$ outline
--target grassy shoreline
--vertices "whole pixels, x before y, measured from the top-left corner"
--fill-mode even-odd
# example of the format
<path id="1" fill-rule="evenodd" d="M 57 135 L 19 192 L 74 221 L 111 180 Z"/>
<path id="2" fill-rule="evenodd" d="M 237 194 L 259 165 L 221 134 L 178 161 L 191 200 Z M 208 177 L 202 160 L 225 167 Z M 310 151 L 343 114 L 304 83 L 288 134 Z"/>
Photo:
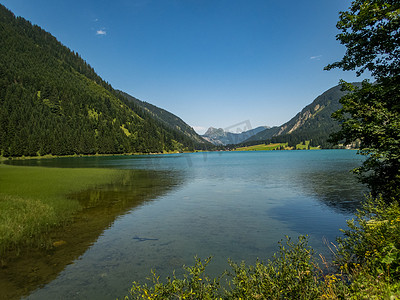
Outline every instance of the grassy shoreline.
<path id="1" fill-rule="evenodd" d="M 236 151 L 261 151 L 280 150 L 288 150 L 288 148 L 287 143 L 275 143 L 273 144 L 259 144 L 251 146 L 239 147 L 234 150 Z"/>
<path id="2" fill-rule="evenodd" d="M 47 240 L 46 234 L 55 228 L 63 226 L 72 221 L 74 214 L 83 209 L 78 200 L 69 199 L 66 195 L 87 189 L 95 185 L 105 184 L 113 181 L 120 171 L 109 169 L 77 168 L 73 169 L 15 166 L 0 164 L 0 256 L 10 250 L 18 252 L 21 248 L 29 246 L 38 247 L 46 247 L 51 246 L 51 242 Z"/>
<path id="3" fill-rule="evenodd" d="M 38 156 L 24 156 L 10 157 L 6 157 L 0 156 L 0 162 L 4 161 L 13 160 L 18 160 L 39 159 L 43 159 L 62 158 L 66 158 L 87 157 L 98 157 L 119 156 L 126 156 L 145 155 L 149 155 L 168 154 L 172 154 L 179 153 L 181 152 L 173 151 L 175 152 L 151 153 L 125 153 L 103 154 L 84 154 L 62 155 L 54 155 L 50 154 Z"/>
<path id="4" fill-rule="evenodd" d="M 156 153 L 122 153 L 100 154 L 99 153 L 93 154 L 84 154 L 62 155 L 55 155 L 49 154 L 38 156 L 12 156 L 8 157 L 0 156 L 0 163 L 5 161 L 12 160 L 42 159 L 63 158 L 88 157 L 96 157 L 119 156 L 125 156 L 148 155 L 173 154 L 184 153 L 188 153 L 207 152 L 222 151 L 220 150 L 197 150 L 193 151 L 185 151 L 181 152 L 177 151 L 167 151 Z M 320 150 L 320 147 L 312 147 L 308 148 L 308 143 L 304 144 L 298 144 L 295 149 L 293 147 L 289 147 L 286 143 L 276 143 L 267 145 L 263 144 L 253 145 L 254 146 L 239 147 L 232 151 L 256 151 L 275 150 Z M 221 150 L 228 152 L 232 150 Z"/>
<path id="5" fill-rule="evenodd" d="M 288 143 L 277 143 L 263 144 L 265 143 L 249 146 L 239 147 L 234 150 L 235 151 L 262 151 L 283 150 L 320 150 L 321 146 L 315 147 L 310 146 L 310 141 L 305 141 L 303 145 L 303 143 L 298 144 L 294 147 L 289 146 Z"/>
<path id="6" fill-rule="evenodd" d="M 113 224 L 118 217 L 128 212 L 133 208 L 142 206 L 168 191 L 179 181 L 176 177 L 169 178 L 163 173 L 144 170 L 113 170 L 116 174 L 109 174 L 109 182 L 95 180 L 101 173 L 95 172 L 95 176 L 90 178 L 93 182 L 72 188 L 64 187 L 62 188 L 74 191 L 66 197 L 62 194 L 60 199 L 53 200 L 63 202 L 79 203 L 78 210 L 73 211 L 72 215 L 58 226 L 52 226 L 17 245 L 9 248 L 5 253 L 0 255 L 0 299 L 20 299 L 24 297 L 28 297 L 30 293 L 54 280 L 67 265 L 72 263 L 86 252 L 96 241 L 103 232 Z M 15 170 L 33 170 L 40 169 L 51 172 L 54 168 L 27 167 L 10 166 Z M 34 204 L 45 205 L 40 201 L 33 201 L 29 197 L 28 200 Z M 5 168 L 0 167 L 0 177 Z M 69 175 L 76 175 L 76 172 L 68 172 Z M 71 183 L 71 179 L 66 179 L 66 184 Z M 84 176 L 83 175 L 77 175 L 81 181 Z M 43 178 L 43 174 L 34 173 Z M 0 220 L 3 213 L 0 209 Z M 61 171 L 69 171 L 66 167 Z M 47 177 L 56 173 L 50 173 Z M 26 180 L 26 176 L 20 179 Z M 90 172 L 85 175 L 94 174 Z"/>

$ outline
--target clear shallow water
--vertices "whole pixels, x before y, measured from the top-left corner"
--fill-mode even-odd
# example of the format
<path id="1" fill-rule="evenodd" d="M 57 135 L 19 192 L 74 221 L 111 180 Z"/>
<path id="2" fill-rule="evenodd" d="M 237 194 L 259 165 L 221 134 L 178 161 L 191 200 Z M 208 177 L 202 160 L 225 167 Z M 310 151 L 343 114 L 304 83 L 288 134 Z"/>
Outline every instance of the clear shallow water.
<path id="1" fill-rule="evenodd" d="M 311 246 L 324 253 L 328 253 L 322 239 L 334 241 L 340 229 L 346 227 L 345 220 L 352 216 L 365 190 L 348 170 L 360 165 L 362 159 L 355 151 L 337 150 L 311 151 L 221 152 L 165 155 L 51 159 L 12 162 L 17 164 L 65 167 L 98 167 L 141 170 L 147 170 L 146 181 L 154 173 L 154 182 L 140 193 L 150 193 L 150 199 L 118 217 L 80 257 L 58 274 L 57 278 L 30 294 L 26 299 L 112 299 L 126 295 L 132 281 L 146 282 L 145 278 L 150 275 L 150 269 L 154 269 L 163 277 L 170 275 L 175 268 L 178 274 L 183 264 L 191 265 L 195 254 L 204 259 L 212 254 L 213 259 L 208 271 L 216 276 L 228 267 L 227 258 L 252 263 L 258 258 L 266 261 L 277 248 L 277 242 L 286 236 L 296 237 L 301 234 L 309 234 Z M 118 184 L 111 187 L 102 187 L 75 197 L 86 197 L 91 193 L 109 195 L 110 190 L 118 190 Z M 151 193 L 155 189 L 173 182 L 161 193 Z M 169 175 L 171 180 L 164 182 Z M 137 175 L 135 181 L 140 180 Z"/>

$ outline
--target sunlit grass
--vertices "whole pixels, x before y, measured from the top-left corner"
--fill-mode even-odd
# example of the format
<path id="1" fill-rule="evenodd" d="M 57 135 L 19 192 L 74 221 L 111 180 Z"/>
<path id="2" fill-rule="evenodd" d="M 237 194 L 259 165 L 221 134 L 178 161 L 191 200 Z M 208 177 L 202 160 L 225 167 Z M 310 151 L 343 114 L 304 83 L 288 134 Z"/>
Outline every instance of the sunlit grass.
<path id="1" fill-rule="evenodd" d="M 301 150 L 316 150 L 321 149 L 320 146 L 316 147 L 310 146 L 310 141 L 308 140 L 306 141 L 296 145 L 296 149 Z"/>
<path id="2" fill-rule="evenodd" d="M 234 150 L 239 151 L 259 151 L 278 150 L 289 150 L 293 149 L 302 150 L 314 150 L 321 149 L 321 146 L 315 147 L 310 146 L 310 141 L 306 141 L 303 143 L 297 144 L 296 147 L 290 147 L 289 148 L 288 143 L 279 143 L 261 144 L 243 147 L 239 147 Z"/>
<path id="3" fill-rule="evenodd" d="M 86 189 L 92 186 L 111 182 L 118 174 L 119 170 L 86 168 L 80 169 L 29 167 L 24 167 L 4 165 L 0 165 L 0 255 L 9 250 L 18 250 L 24 246 L 39 246 L 46 247 L 46 239 L 43 235 L 56 227 L 64 225 L 71 220 L 74 214 L 83 208 L 77 200 L 68 199 L 67 195 L 71 193 Z"/>
<path id="4" fill-rule="evenodd" d="M 251 146 L 243 147 L 236 148 L 236 151 L 257 151 L 274 150 L 283 149 L 288 146 L 286 145 L 288 144 L 280 143 L 275 143 L 273 144 L 260 144 Z"/>

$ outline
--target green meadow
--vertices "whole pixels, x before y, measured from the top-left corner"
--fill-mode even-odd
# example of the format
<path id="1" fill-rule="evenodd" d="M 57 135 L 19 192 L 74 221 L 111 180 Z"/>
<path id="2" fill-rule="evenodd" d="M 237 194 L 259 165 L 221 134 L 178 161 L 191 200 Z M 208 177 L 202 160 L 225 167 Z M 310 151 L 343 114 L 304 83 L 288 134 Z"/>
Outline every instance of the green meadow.
<path id="1" fill-rule="evenodd" d="M 313 150 L 322 149 L 318 146 L 319 147 L 314 147 L 310 146 L 310 141 L 307 140 L 307 141 L 301 143 L 296 145 L 296 149 L 299 150 Z"/>
<path id="2" fill-rule="evenodd" d="M 234 149 L 237 151 L 258 151 L 273 150 L 284 149 L 287 147 L 287 143 L 276 143 L 272 144 L 261 144 L 250 146 L 245 147 L 241 147 Z"/>
<path id="3" fill-rule="evenodd" d="M 94 186 L 111 182 L 118 176 L 118 171 L 109 169 L 79 168 L 53 168 L 13 166 L 0 164 L 0 256 L 10 250 L 18 252 L 22 247 L 30 246 L 39 247 L 49 247 L 51 243 L 45 234 L 58 227 L 68 224 L 73 219 L 73 215 L 84 208 L 78 201 L 68 198 L 69 194 L 90 188 Z"/>
<path id="4" fill-rule="evenodd" d="M 239 147 L 234 150 L 236 151 L 259 151 L 280 150 L 293 150 L 291 149 L 300 150 L 313 150 L 322 149 L 319 147 L 314 147 L 310 146 L 310 141 L 306 141 L 303 143 L 297 144 L 295 148 L 294 147 L 290 147 L 289 148 L 288 143 L 279 143 L 261 144 L 243 147 Z"/>

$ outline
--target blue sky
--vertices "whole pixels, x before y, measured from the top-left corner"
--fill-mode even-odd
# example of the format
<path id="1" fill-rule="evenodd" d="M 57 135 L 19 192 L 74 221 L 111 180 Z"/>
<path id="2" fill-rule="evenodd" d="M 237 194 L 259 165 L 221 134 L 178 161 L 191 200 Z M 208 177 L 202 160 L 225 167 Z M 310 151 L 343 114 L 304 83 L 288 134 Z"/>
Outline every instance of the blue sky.
<path id="1" fill-rule="evenodd" d="M 324 71 L 323 67 L 341 58 L 346 49 L 336 41 L 338 12 L 347 9 L 351 1 L 343 0 L 307 0 L 301 1 L 243 0 L 115 0 L 111 1 L 59 0 L 0 0 L 9 9 L 16 15 L 24 17 L 52 34 L 62 43 L 79 54 L 95 69 L 98 74 L 115 88 L 125 91 L 133 96 L 163 108 L 177 115 L 202 134 L 209 126 L 224 128 L 245 121 L 254 128 L 261 125 L 280 125 L 287 121 L 324 91 L 334 86 L 342 79 L 349 81 L 359 81 L 366 77 L 356 77 L 354 72 Z"/>

